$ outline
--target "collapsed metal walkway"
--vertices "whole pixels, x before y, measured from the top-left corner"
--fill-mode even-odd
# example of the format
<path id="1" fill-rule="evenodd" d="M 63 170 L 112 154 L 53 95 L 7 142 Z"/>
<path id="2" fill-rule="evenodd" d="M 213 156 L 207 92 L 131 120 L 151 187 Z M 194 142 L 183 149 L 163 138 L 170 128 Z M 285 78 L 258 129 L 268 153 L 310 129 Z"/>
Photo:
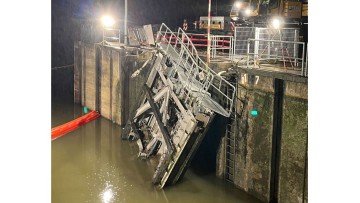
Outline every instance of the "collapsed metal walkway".
<path id="1" fill-rule="evenodd" d="M 156 38 L 156 45 L 158 49 L 151 71 L 144 86 L 145 95 L 142 99 L 140 105 L 137 109 L 134 117 L 130 119 L 131 130 L 128 137 L 130 140 L 137 141 L 140 157 L 153 159 L 158 161 L 157 167 L 152 179 L 153 183 L 161 188 L 175 183 L 182 178 L 185 172 L 203 139 L 215 115 L 219 114 L 226 117 L 230 117 L 233 107 L 234 96 L 236 91 L 234 85 L 230 83 L 207 66 L 200 58 L 195 47 L 189 38 L 183 30 L 179 28 L 177 33 L 172 32 L 165 24 L 162 24 Z"/>

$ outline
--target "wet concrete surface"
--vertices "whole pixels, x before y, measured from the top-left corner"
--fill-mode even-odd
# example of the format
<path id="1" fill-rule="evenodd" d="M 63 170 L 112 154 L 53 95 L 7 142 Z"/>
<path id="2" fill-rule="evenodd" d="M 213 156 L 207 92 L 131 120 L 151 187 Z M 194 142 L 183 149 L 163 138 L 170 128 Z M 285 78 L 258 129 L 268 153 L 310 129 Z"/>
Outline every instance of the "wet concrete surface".
<path id="1" fill-rule="evenodd" d="M 119 126 L 106 119 L 101 117 L 75 130 L 52 142 L 51 179 L 52 203 L 59 203 L 100 202 L 104 203 L 117 202 L 155 202 L 159 203 L 166 202 L 176 203 L 191 202 L 219 202 L 256 203 L 260 201 L 235 188 L 232 184 L 223 181 L 215 177 L 215 173 L 201 173 L 201 171 L 189 169 L 182 180 L 175 185 L 160 190 L 153 186 L 151 182 L 152 177 L 156 164 L 148 160 L 142 160 L 137 157 L 138 151 L 137 145 L 126 140 L 120 140 L 120 134 L 121 130 Z M 51 123 L 52 127 L 57 126 L 79 117 L 84 114 L 83 109 L 80 105 L 75 105 L 70 102 L 52 102 L 52 119 Z"/>

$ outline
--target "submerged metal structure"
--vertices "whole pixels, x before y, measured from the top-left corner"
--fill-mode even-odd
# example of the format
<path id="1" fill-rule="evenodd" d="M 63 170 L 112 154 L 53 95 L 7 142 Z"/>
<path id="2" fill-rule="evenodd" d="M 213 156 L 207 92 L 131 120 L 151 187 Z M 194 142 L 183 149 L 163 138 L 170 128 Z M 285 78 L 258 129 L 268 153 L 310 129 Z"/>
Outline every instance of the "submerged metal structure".
<path id="1" fill-rule="evenodd" d="M 136 141 L 139 147 L 139 156 L 158 160 L 158 164 L 152 179 L 153 183 L 161 188 L 175 183 L 182 178 L 191 161 L 203 139 L 215 115 L 219 114 L 226 117 L 230 116 L 235 93 L 235 87 L 221 76 L 217 74 L 206 65 L 199 57 L 197 51 L 191 41 L 183 30 L 179 28 L 177 33 L 172 32 L 165 24 L 162 24 L 157 34 L 156 41 L 157 52 L 149 75 L 146 82 L 143 87 L 145 94 L 141 100 L 139 105 L 130 121 L 131 129 L 127 137 L 131 140 Z"/>

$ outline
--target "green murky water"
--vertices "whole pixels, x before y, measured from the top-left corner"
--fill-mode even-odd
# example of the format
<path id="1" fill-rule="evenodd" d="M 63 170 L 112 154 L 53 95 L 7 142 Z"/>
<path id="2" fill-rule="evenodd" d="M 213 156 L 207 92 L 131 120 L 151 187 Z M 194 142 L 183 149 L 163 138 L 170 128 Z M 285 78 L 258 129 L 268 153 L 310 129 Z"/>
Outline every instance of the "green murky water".
<path id="1" fill-rule="evenodd" d="M 103 118 L 99 118 L 75 130 L 52 142 L 52 157 L 51 164 L 52 176 L 51 180 L 52 200 L 53 203 L 72 203 L 93 202 L 98 203 L 123 202 L 134 203 L 143 202 L 170 203 L 205 202 L 207 203 L 218 202 L 254 203 L 261 202 L 255 199 L 229 184 L 215 177 L 215 174 L 206 174 L 196 173 L 189 168 L 182 181 L 175 185 L 161 190 L 155 188 L 151 183 L 151 179 L 155 168 L 155 164 L 148 160 L 142 160 L 137 157 L 138 151 L 136 143 L 131 143 L 125 140 L 120 140 L 120 127 L 108 120 Z M 62 124 L 83 115 L 82 106 L 70 103 L 52 103 L 52 127 Z"/>

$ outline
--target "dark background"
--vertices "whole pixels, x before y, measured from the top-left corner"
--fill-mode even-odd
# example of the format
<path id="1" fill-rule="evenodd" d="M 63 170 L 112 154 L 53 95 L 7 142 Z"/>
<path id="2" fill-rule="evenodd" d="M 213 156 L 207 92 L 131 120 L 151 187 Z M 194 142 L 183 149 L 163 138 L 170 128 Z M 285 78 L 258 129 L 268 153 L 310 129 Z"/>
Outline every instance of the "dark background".
<path id="1" fill-rule="evenodd" d="M 117 1 L 115 0 L 52 0 L 51 5 L 51 64 L 52 68 L 56 67 L 60 67 L 73 64 L 74 60 L 74 41 L 78 39 L 80 30 L 80 25 L 85 22 L 100 23 L 99 20 L 103 15 L 108 14 L 117 19 L 119 24 L 123 25 L 124 9 L 124 0 Z M 159 24 L 164 23 L 172 29 L 182 26 L 183 20 L 186 19 L 190 22 L 198 20 L 200 16 L 206 16 L 208 8 L 208 0 L 128 0 L 128 19 L 129 25 Z M 51 90 L 52 100 L 57 99 L 73 100 L 73 67 L 67 67 L 52 69 L 51 86 Z M 212 0 L 212 15 L 229 15 L 230 10 L 233 0 Z"/>

